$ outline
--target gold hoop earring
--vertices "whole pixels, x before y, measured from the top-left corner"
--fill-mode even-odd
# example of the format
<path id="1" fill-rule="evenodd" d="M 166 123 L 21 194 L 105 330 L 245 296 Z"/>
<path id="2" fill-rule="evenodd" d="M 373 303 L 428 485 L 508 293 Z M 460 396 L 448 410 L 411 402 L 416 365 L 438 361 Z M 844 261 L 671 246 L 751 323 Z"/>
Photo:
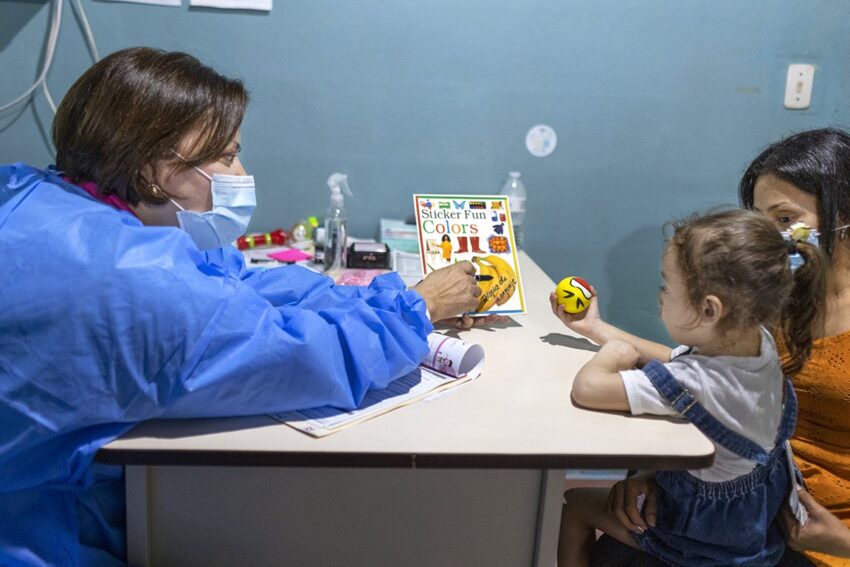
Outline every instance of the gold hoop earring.
<path id="1" fill-rule="evenodd" d="M 164 192 L 162 189 L 159 185 L 155 183 L 151 183 L 147 188 L 153 196 L 157 197 Z"/>

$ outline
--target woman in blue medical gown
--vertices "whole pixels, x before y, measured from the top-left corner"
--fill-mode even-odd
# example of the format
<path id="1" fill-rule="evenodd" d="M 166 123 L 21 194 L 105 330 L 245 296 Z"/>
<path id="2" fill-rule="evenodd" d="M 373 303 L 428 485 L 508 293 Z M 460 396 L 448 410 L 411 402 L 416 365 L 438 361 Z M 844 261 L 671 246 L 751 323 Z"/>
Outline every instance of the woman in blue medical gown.
<path id="1" fill-rule="evenodd" d="M 247 175 L 239 161 L 240 127 L 248 96 L 241 82 L 224 78 L 189 55 L 138 48 L 117 52 L 93 66 L 74 84 L 60 106 L 52 129 L 57 152 L 57 168 L 42 170 L 20 164 L 0 166 L 0 552 L 0 565 L 112 565 L 124 562 L 122 469 L 92 464 L 96 451 L 144 419 L 248 415 L 327 405 L 355 408 L 368 389 L 381 388 L 416 367 L 425 354 L 431 322 L 474 308 L 478 291 L 468 262 L 436 272 L 409 291 L 395 274 L 378 278 L 368 288 L 335 287 L 329 278 L 295 266 L 259 272 L 246 270 L 239 252 L 227 244 L 244 230 L 254 204 L 253 178 Z"/>

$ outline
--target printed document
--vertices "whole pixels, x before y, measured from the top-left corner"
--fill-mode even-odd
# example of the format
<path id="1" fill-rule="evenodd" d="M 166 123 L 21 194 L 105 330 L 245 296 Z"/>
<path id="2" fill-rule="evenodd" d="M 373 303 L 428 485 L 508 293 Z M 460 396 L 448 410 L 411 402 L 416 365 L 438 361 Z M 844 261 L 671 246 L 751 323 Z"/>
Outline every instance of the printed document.
<path id="1" fill-rule="evenodd" d="M 360 422 L 380 415 L 422 399 L 431 400 L 444 391 L 468 382 L 478 377 L 483 369 L 484 352 L 482 346 L 437 333 L 431 333 L 428 338 L 429 354 L 418 368 L 406 375 L 390 383 L 387 388 L 368 391 L 358 409 L 348 411 L 327 406 L 313 409 L 271 414 L 273 418 L 314 437 L 324 437 Z"/>

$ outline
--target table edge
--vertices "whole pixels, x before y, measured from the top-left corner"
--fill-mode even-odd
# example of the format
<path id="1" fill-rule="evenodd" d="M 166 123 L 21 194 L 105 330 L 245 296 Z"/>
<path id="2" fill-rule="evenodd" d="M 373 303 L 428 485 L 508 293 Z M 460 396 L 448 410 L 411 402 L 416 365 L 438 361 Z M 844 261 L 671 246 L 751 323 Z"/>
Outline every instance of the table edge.
<path id="1" fill-rule="evenodd" d="M 400 468 L 537 469 L 626 469 L 677 470 L 707 468 L 714 463 L 714 452 L 702 455 L 685 456 L 679 455 L 629 455 L 581 454 L 560 455 L 510 454 L 438 454 L 330 452 L 326 453 L 308 452 L 232 451 L 195 450 L 189 451 L 161 450 L 103 449 L 96 456 L 96 462 L 110 464 L 164 466 L 235 466 L 258 467 L 319 467 L 342 468 Z"/>

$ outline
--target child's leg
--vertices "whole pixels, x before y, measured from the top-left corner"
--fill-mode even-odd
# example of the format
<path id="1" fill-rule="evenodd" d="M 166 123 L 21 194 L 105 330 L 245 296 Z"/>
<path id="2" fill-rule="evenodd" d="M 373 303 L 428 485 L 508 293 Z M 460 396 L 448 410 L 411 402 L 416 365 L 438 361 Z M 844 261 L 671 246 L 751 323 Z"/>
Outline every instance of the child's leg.
<path id="1" fill-rule="evenodd" d="M 608 514 L 607 507 L 609 488 L 578 488 L 567 490 L 564 495 L 566 503 L 563 507 L 560 534 L 558 546 L 558 567 L 587 567 L 591 550 L 596 538 L 596 529 L 600 530 L 621 542 L 632 547 L 637 547 L 629 531 L 613 516 Z"/>

